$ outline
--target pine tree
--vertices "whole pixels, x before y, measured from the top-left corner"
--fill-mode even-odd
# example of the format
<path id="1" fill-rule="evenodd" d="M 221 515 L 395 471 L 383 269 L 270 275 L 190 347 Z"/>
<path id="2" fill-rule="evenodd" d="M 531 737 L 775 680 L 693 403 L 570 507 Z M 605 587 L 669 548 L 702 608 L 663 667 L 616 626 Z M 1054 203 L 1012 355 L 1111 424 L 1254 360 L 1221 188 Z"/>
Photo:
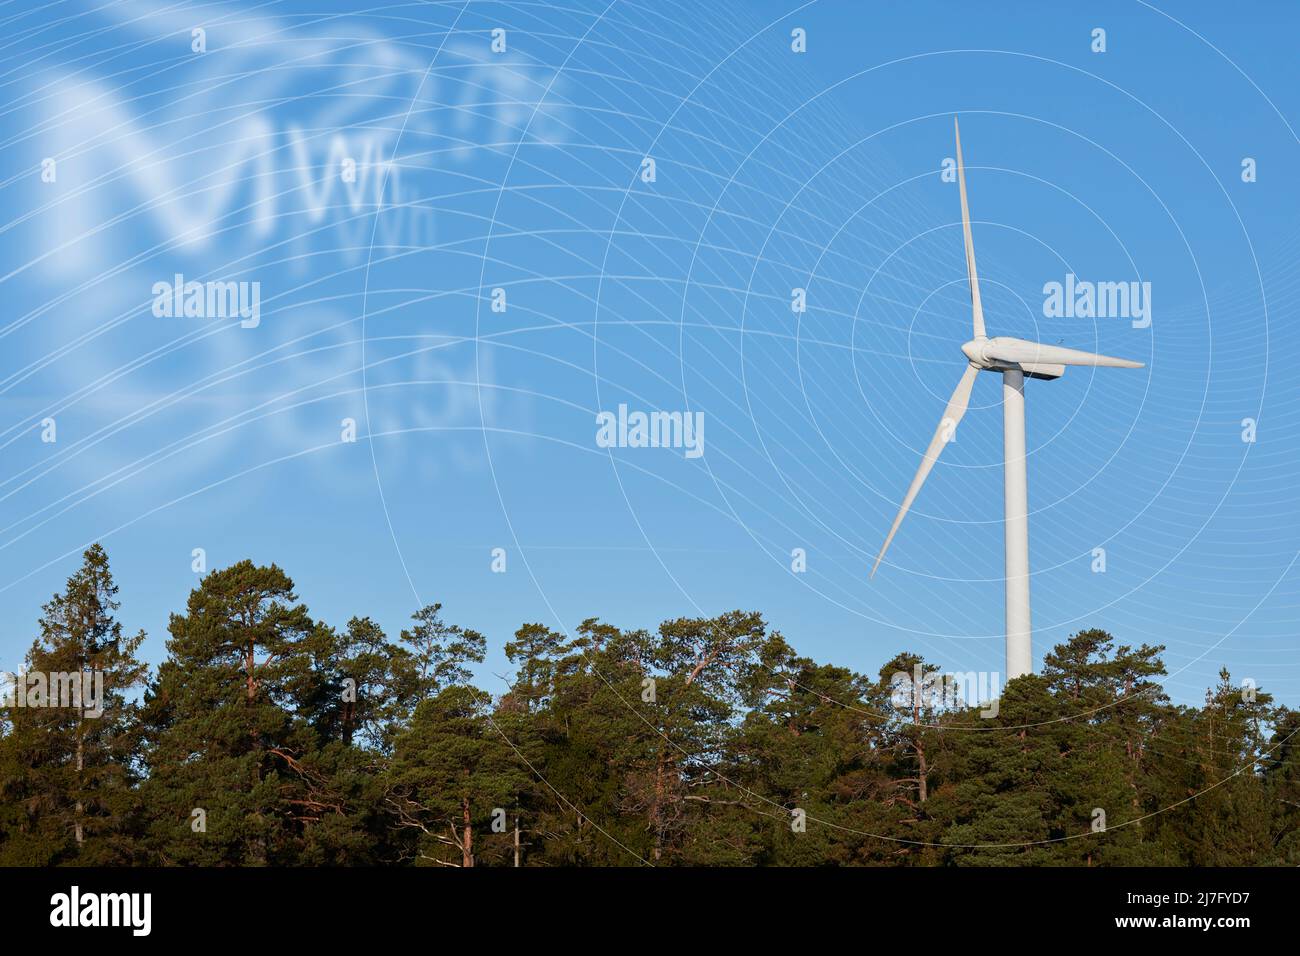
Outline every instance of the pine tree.
<path id="1" fill-rule="evenodd" d="M 551 694 L 544 708 L 522 712 L 517 700 L 529 697 L 530 690 L 508 693 L 497 710 L 497 723 L 522 750 L 535 776 L 520 799 L 530 843 L 529 862 L 554 866 L 630 865 L 645 859 L 650 847 L 644 824 L 623 811 L 626 768 L 631 755 L 639 755 L 647 724 L 644 680 L 650 673 L 651 636 L 645 631 L 627 632 L 590 618 L 580 625 L 561 656 L 553 657 L 550 640 L 527 642 L 528 652 L 542 655 L 541 670 L 553 670 Z M 516 661 L 522 675 L 539 670 L 525 667 L 516 647 Z M 533 683 L 525 676 L 525 689 Z"/>
<path id="2" fill-rule="evenodd" d="M 997 716 L 982 719 L 974 708 L 953 714 L 945 723 L 954 746 L 950 783 L 938 789 L 927 804 L 927 812 L 945 825 L 941 842 L 947 846 L 946 859 L 959 865 L 1035 865 L 1047 862 L 1055 801 L 1048 782 L 1059 764 L 1060 746 L 1048 729 L 1060 713 L 1043 677 L 1028 674 L 1009 682 L 1001 695 Z"/>
<path id="3" fill-rule="evenodd" d="M 491 839 L 493 823 L 504 828 L 509 810 L 517 807 L 520 794 L 531 784 L 507 738 L 500 732 L 490 714 L 491 697 L 475 688 L 462 685 L 448 687 L 420 704 L 409 728 L 397 740 L 389 775 L 388 800 L 398 825 L 409 835 L 407 857 L 419 864 L 470 867 L 481 861 L 503 863 L 507 852 L 505 829 L 499 828 Z"/>
<path id="4" fill-rule="evenodd" d="M 1079 632 L 1044 656 L 1043 676 L 1059 705 L 1059 718 L 1053 726 L 1063 758 L 1052 782 L 1055 797 L 1054 830 L 1060 836 L 1050 852 L 1054 863 L 1088 865 L 1168 862 L 1139 849 L 1146 835 L 1150 806 L 1143 789 L 1149 762 L 1146 746 L 1165 712 L 1167 698 L 1155 679 L 1163 675 L 1162 647 L 1116 645 L 1112 636 L 1103 630 L 1091 629 Z"/>
<path id="5" fill-rule="evenodd" d="M 401 632 L 400 641 L 410 646 L 417 676 L 415 695 L 417 700 L 427 699 L 454 685 L 467 685 L 473 677 L 468 665 L 484 661 L 486 640 L 481 633 L 442 621 L 440 602 L 420 608 L 412 617 L 416 626 Z"/>
<path id="6" fill-rule="evenodd" d="M 1300 865 L 1300 712 L 1280 706 L 1272 717 L 1273 730 L 1263 764 L 1263 777 L 1266 793 L 1275 808 L 1275 821 L 1272 843 L 1274 849 L 1272 863 L 1278 865 Z"/>
<path id="7" fill-rule="evenodd" d="M 149 778 L 143 790 L 152 818 L 150 844 L 159 862 L 212 865 L 288 864 L 295 861 L 304 822 L 317 814 L 302 804 L 302 784 L 295 766 L 315 747 L 317 736 L 312 724 L 322 704 L 322 676 L 313 665 L 329 635 L 314 624 L 294 593 L 292 581 L 277 566 L 261 567 L 247 561 L 209 573 L 189 596 L 186 615 L 171 615 L 168 656 L 146 696 Z"/>
<path id="8" fill-rule="evenodd" d="M 0 797 L 4 810 L 0 863 L 46 865 L 68 862 L 90 865 L 131 862 L 136 856 L 131 833 L 139 742 L 134 692 L 144 683 L 147 668 L 135 657 L 145 634 L 126 637 L 115 615 L 120 606 L 105 550 L 97 543 L 84 552 L 82 567 L 68 579 L 66 589 L 46 603 L 38 623 L 40 634 L 26 656 L 26 673 L 14 679 L 42 682 L 51 696 L 59 683 L 67 689 L 79 683 L 80 706 L 66 706 L 67 701 L 27 699 L 28 706 L 6 708 L 6 733 L 0 743 Z"/>
<path id="9" fill-rule="evenodd" d="M 564 636 L 538 623 L 522 625 L 515 633 L 513 641 L 507 642 L 504 649 L 507 657 L 518 670 L 510 691 L 511 699 L 527 712 L 531 713 L 543 708 L 549 703 L 560 663 L 573 649 L 573 645 L 566 642 Z"/>
<path id="10" fill-rule="evenodd" d="M 1184 733 L 1190 738 L 1185 756 L 1188 800 L 1162 816 L 1187 866 L 1247 866 L 1265 863 L 1273 856 L 1273 821 L 1277 807 L 1262 787 L 1262 721 L 1270 710 L 1271 695 L 1260 691 L 1245 692 L 1233 684 L 1228 670 L 1222 669 L 1218 685 L 1207 690 L 1204 708 L 1189 714 Z"/>
<path id="11" fill-rule="evenodd" d="M 870 681 L 851 671 L 796 656 L 779 634 L 761 654 L 766 685 L 743 721 L 733 751 L 729 775 L 741 784 L 744 805 L 735 816 L 748 821 L 756 832 L 748 847 L 748 857 L 733 862 L 766 865 L 838 865 L 884 861 L 900 847 L 879 837 L 907 829 L 904 821 L 913 816 L 911 808 L 894 799 L 901 789 L 881 761 L 882 717 L 871 698 Z"/>

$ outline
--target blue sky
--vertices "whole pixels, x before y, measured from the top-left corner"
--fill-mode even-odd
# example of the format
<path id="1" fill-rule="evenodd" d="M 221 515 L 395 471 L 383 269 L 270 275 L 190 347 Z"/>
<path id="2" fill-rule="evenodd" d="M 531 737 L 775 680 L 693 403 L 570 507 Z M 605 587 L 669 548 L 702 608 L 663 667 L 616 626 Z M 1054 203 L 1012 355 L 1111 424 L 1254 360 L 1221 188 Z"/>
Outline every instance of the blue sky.
<path id="1" fill-rule="evenodd" d="M 1124 643 L 1165 643 L 1173 697 L 1194 703 L 1222 665 L 1297 703 L 1298 438 L 1296 344 L 1295 11 L 1278 4 L 1242 16 L 1210 3 L 1009 4 L 998 14 L 960 3 L 397 3 L 343 16 L 311 3 L 173 4 L 133 1 L 0 7 L 3 350 L 0 367 L 0 580 L 5 666 L 17 665 L 40 609 L 91 541 L 103 540 L 119 578 L 125 623 L 148 630 L 147 657 L 162 658 L 167 618 L 194 585 L 193 548 L 214 568 L 247 557 L 284 566 L 315 615 L 334 624 L 369 613 L 395 634 L 421 602 L 443 601 L 448 617 L 490 635 L 484 686 L 500 689 L 507 636 L 525 620 L 567 630 L 591 615 L 628 627 L 740 607 L 760 609 L 804 654 L 871 672 L 904 648 L 956 670 L 1003 670 L 1001 410 L 997 379 L 981 375 L 957 441 L 946 450 L 873 581 L 866 573 L 958 376 L 970 324 L 956 187 L 941 176 L 960 114 L 976 247 L 989 331 L 1133 357 L 1145 370 L 1077 370 L 1027 388 L 1035 656 L 1081 627 L 1107 627 Z M 703 413 L 706 452 L 597 446 L 595 414 L 618 407 Z M 1070 273 L 1091 281 L 1150 282 L 1153 321 L 1044 317 L 1043 286 Z M 174 277 L 260 283 L 261 323 L 153 315 L 151 288 Z M 807 289 L 807 312 L 791 312 L 794 287 Z M 807 572 L 791 573 L 793 548 L 806 549 Z M 492 573 L 493 548 L 506 550 L 506 573 Z M 793 29 L 806 30 L 806 53 L 790 49 Z M 360 440 L 339 440 L 350 417 Z"/>

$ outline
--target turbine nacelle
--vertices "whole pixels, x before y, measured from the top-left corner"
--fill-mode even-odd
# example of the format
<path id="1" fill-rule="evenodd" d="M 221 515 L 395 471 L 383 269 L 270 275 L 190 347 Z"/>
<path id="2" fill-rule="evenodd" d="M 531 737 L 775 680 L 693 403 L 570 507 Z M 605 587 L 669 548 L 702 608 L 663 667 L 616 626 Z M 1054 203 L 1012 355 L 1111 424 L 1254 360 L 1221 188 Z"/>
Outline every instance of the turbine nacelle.
<path id="1" fill-rule="evenodd" d="M 1130 360 L 1010 337 L 1001 336 L 992 338 L 977 337 L 960 346 L 971 365 L 981 370 L 1000 371 L 1020 371 L 1037 378 L 1051 379 L 1060 377 L 1067 366 L 1142 368 L 1143 363 Z"/>

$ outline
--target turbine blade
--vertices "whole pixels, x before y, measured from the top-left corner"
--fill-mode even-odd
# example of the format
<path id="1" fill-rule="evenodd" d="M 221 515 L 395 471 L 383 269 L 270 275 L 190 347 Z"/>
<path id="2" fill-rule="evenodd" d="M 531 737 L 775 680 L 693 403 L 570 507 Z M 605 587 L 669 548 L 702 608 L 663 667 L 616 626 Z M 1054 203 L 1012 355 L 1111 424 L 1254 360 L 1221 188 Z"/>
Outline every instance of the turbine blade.
<path id="1" fill-rule="evenodd" d="M 1020 363 L 1127 368 L 1144 368 L 1144 363 L 1083 351 L 1021 340 L 993 340 L 983 349 L 986 357 L 1005 362 Z"/>
<path id="2" fill-rule="evenodd" d="M 979 370 L 974 365 L 968 365 L 956 387 L 945 409 L 944 414 L 926 451 L 870 573 L 873 577 L 900 525 L 926 478 L 937 460 L 944 446 L 954 437 L 955 429 L 967 410 L 972 387 Z"/>
<path id="3" fill-rule="evenodd" d="M 957 164 L 965 251 L 972 305 L 974 338 L 982 338 L 986 336 L 971 229 L 959 129 L 957 118 L 953 117 L 956 140 Z"/>

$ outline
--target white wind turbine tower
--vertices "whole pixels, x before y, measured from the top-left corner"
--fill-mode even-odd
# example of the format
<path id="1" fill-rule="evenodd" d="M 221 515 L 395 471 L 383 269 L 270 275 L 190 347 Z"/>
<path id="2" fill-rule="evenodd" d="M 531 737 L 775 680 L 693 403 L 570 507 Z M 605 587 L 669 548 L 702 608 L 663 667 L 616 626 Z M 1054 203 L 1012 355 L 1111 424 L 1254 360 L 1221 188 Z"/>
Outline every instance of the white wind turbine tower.
<path id="1" fill-rule="evenodd" d="M 973 339 L 960 346 L 969 363 L 951 397 L 872 568 L 873 577 L 907 511 L 967 409 L 973 384 L 980 370 L 1001 373 L 1003 381 L 1004 440 L 1006 675 L 1008 680 L 1032 672 L 1024 388 L 1024 377 L 1052 380 L 1063 376 L 1066 366 L 1141 368 L 1143 363 L 1008 337 L 986 337 L 971 231 L 959 131 L 955 117 L 957 164 L 966 260 L 973 312 Z"/>

